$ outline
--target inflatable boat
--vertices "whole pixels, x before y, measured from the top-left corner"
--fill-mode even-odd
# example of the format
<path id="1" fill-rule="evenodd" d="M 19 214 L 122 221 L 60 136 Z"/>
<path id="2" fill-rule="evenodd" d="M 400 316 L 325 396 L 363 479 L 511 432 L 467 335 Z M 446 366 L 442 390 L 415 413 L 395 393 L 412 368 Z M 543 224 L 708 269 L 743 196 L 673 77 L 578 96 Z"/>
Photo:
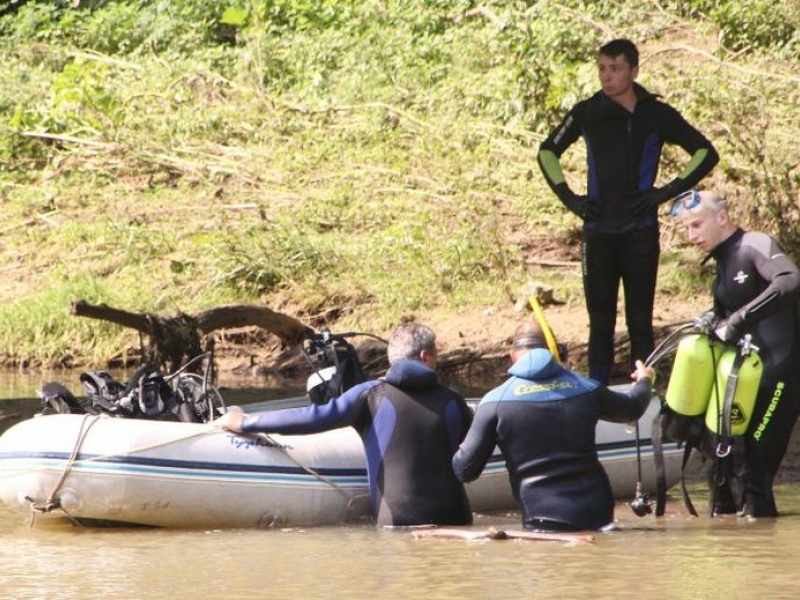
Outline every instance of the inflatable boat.
<path id="1" fill-rule="evenodd" d="M 45 383 L 39 391 L 45 409 L 42 414 L 16 424 L 0 436 L 0 501 L 29 516 L 32 522 L 65 518 L 82 525 L 135 525 L 187 528 L 286 527 L 342 524 L 372 519 L 363 443 L 356 431 L 349 427 L 308 435 L 238 435 L 215 428 L 209 422 L 230 408 L 207 376 L 191 373 L 192 361 L 173 374 L 164 375 L 150 365 L 143 365 L 126 384 L 119 383 L 104 370 L 80 375 L 88 396 L 81 402 L 59 383 Z M 656 395 L 637 425 L 600 422 L 595 433 L 597 450 L 616 497 L 642 499 L 644 494 L 656 492 L 657 480 L 652 440 L 636 434 L 649 431 L 662 406 Z M 364 378 L 358 354 L 347 338 L 358 334 L 332 334 L 327 331 L 309 336 L 303 350 L 315 370 L 307 380 L 307 395 L 246 405 L 241 408 L 249 413 L 327 402 Z M 479 478 L 466 487 L 473 511 L 516 510 L 503 456 L 496 450 Z M 680 479 L 683 451 L 674 443 L 663 443 L 663 483 L 669 488 Z"/>
<path id="2" fill-rule="evenodd" d="M 28 516 L 32 522 L 64 518 L 83 525 L 121 524 L 186 528 L 286 527 L 341 524 L 371 518 L 365 460 L 361 439 L 352 427 L 309 435 L 237 435 L 214 428 L 210 424 L 114 417 L 106 414 L 53 414 L 37 416 L 12 426 L 0 438 L 0 501 Z M 638 443 L 634 426 L 600 422 L 596 438 L 599 457 L 608 474 L 616 498 L 634 498 L 641 468 L 642 491 L 652 493 L 656 486 L 652 441 L 644 436 Z M 503 459 L 497 450 L 478 481 L 466 485 L 472 508 L 477 512 L 516 509 Z M 674 485 L 680 477 L 682 453 L 673 443 L 665 443 L 666 484 Z M 661 403 L 656 397 L 639 423 L 640 431 L 648 432 Z M 280 401 L 244 408 L 248 410 L 287 406 Z"/>

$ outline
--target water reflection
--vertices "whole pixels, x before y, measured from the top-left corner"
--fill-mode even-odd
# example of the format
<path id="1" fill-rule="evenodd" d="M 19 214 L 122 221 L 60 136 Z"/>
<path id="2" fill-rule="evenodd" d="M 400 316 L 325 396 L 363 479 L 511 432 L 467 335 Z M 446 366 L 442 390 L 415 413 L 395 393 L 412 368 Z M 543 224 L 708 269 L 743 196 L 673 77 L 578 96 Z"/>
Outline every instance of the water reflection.
<path id="1" fill-rule="evenodd" d="M 82 371 L 66 370 L 40 371 L 0 371 L 0 401 L 16 399 L 33 399 L 38 398 L 36 391 L 45 381 L 56 381 L 63 385 L 79 398 L 85 396 L 85 390 L 80 381 Z M 305 380 L 296 380 L 282 379 L 279 384 L 274 380 L 256 376 L 248 377 L 226 373 L 218 378 L 217 384 L 219 388 L 245 399 L 253 397 L 255 401 L 280 397 L 305 391 Z M 111 375 L 120 382 L 125 382 L 133 375 L 132 371 L 110 371 Z"/>
<path id="2" fill-rule="evenodd" d="M 184 531 L 148 529 L 80 529 L 69 526 L 27 526 L 25 519 L 0 506 L 0 584 L 6 597 L 43 598 L 105 597 L 114 598 L 220 596 L 242 598 L 257 594 L 286 598 L 380 597 L 473 598 L 516 597 L 716 598 L 785 597 L 795 587 L 795 558 L 800 551 L 800 486 L 784 485 L 777 487 L 778 501 L 790 513 L 781 519 L 749 522 L 735 518 L 688 518 L 674 493 L 666 517 L 638 519 L 625 504 L 616 507 L 620 531 L 596 536 L 595 544 L 569 545 L 549 542 L 509 541 L 466 542 L 448 539 L 415 540 L 407 530 L 380 530 L 369 526 L 282 530 Z M 474 528 L 518 528 L 518 514 L 479 515 Z M 702 503 L 702 487 L 692 491 Z"/>
<path id="3" fill-rule="evenodd" d="M 217 385 L 227 402 L 241 404 L 304 394 L 306 382 L 305 378 L 295 379 L 283 379 L 279 382 L 261 377 L 244 377 L 232 374 L 228 374 L 218 378 Z M 37 390 L 45 381 L 56 381 L 63 385 L 78 397 L 85 397 L 85 390 L 80 381 L 81 372 L 64 370 L 54 371 L 9 372 L 0 370 L 0 402 L 7 400 L 38 399 Z M 493 386 L 493 382 L 470 379 L 456 381 L 443 378 L 443 382 L 457 389 L 466 397 L 480 397 Z M 126 382 L 132 374 L 131 372 L 111 372 L 112 376 L 120 382 Z"/>

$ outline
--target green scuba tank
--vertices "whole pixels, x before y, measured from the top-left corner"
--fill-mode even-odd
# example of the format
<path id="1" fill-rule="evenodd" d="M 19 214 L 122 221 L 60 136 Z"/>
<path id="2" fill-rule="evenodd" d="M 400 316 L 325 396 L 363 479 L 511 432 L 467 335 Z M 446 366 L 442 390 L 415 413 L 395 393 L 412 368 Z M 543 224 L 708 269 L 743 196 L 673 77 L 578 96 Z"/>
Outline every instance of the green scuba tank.
<path id="1" fill-rule="evenodd" d="M 763 369 L 763 363 L 755 350 L 749 349 L 729 348 L 723 352 L 718 365 L 716 380 L 716 389 L 712 390 L 705 418 L 706 426 L 713 432 L 718 434 L 722 433 L 721 423 L 724 412 L 725 394 L 732 387 L 729 378 L 734 370 L 737 355 L 741 355 L 738 373 L 733 373 L 736 378 L 731 408 L 731 414 L 730 435 L 737 436 L 745 434 L 753 412 Z"/>
<path id="2" fill-rule="evenodd" d="M 676 413 L 687 416 L 696 416 L 705 413 L 711 395 L 715 371 L 715 358 L 721 354 L 721 346 L 710 340 L 707 335 L 693 334 L 686 336 L 679 342 L 666 393 L 666 403 Z"/>

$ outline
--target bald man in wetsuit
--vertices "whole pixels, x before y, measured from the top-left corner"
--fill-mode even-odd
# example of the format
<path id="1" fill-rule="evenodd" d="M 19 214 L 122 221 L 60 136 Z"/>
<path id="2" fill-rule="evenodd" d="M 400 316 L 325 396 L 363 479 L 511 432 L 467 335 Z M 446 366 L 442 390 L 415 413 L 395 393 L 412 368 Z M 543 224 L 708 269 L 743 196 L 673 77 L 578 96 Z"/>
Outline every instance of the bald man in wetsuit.
<path id="1" fill-rule="evenodd" d="M 693 190 L 679 196 L 673 201 L 670 214 L 684 229 L 690 241 L 708 254 L 703 262 L 713 258 L 716 263 L 716 274 L 712 287 L 717 336 L 729 345 L 736 345 L 744 334 L 750 334 L 763 363 L 763 371 L 758 390 L 754 410 L 743 439 L 734 440 L 727 473 L 716 471 L 720 466 L 714 451 L 716 443 L 710 431 L 706 430 L 706 448 L 700 447 L 710 459 L 711 515 L 738 513 L 748 517 L 778 517 L 773 490 L 773 481 L 784 456 L 800 410 L 800 270 L 772 237 L 764 233 L 743 230 L 731 220 L 726 201 L 714 192 Z"/>
<path id="2" fill-rule="evenodd" d="M 305 434 L 349 426 L 357 430 L 364 443 L 371 503 L 379 526 L 465 525 L 472 523 L 472 514 L 463 485 L 454 475 L 451 464 L 452 456 L 468 430 L 473 415 L 463 397 L 453 390 L 439 383 L 436 371 L 437 351 L 434 334 L 427 326 L 413 322 L 400 325 L 390 337 L 387 351 L 390 367 L 384 378 L 361 383 L 323 405 L 263 412 L 259 414 L 227 413 L 214 422 L 216 426 L 237 433 L 264 432 L 286 434 Z"/>

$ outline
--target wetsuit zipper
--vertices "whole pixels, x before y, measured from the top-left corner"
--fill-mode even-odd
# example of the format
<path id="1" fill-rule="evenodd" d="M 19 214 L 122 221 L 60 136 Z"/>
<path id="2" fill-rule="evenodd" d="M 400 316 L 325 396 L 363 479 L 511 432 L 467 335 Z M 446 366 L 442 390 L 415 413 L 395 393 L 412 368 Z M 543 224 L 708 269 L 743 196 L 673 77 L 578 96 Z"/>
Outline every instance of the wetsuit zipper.
<path id="1" fill-rule="evenodd" d="M 628 155 L 629 175 L 629 184 L 628 191 L 638 191 L 638 185 L 635 167 L 635 161 L 633 160 L 634 150 L 632 125 L 633 117 L 633 112 L 630 112 L 627 118 L 626 126 Z M 627 199 L 623 198 L 623 202 Z"/>

